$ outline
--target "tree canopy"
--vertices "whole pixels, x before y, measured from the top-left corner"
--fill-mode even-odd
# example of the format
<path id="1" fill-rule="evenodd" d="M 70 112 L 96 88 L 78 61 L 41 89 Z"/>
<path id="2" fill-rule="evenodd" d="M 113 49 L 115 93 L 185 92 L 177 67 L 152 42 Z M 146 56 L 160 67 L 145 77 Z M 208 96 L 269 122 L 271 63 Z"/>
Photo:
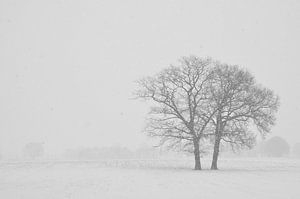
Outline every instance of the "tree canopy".
<path id="1" fill-rule="evenodd" d="M 271 127 L 275 124 L 275 113 L 277 112 L 279 104 L 279 99 L 272 90 L 266 88 L 256 83 L 254 76 L 245 69 L 238 66 L 223 64 L 208 58 L 199 58 L 195 56 L 181 57 L 177 66 L 172 65 L 166 68 L 159 73 L 153 76 L 144 78 L 138 81 L 138 89 L 135 95 L 139 98 L 152 101 L 153 105 L 149 113 L 148 124 L 146 130 L 149 136 L 160 138 L 160 145 L 164 144 L 170 147 L 179 147 L 184 150 L 191 148 L 195 156 L 195 169 L 201 169 L 200 154 L 201 141 L 211 140 L 214 144 L 214 149 L 212 165 L 211 169 L 217 169 L 217 161 L 219 153 L 220 143 L 222 141 L 228 142 L 234 147 L 250 147 L 254 145 L 256 136 L 251 130 L 255 125 L 263 137 L 270 132 Z"/>

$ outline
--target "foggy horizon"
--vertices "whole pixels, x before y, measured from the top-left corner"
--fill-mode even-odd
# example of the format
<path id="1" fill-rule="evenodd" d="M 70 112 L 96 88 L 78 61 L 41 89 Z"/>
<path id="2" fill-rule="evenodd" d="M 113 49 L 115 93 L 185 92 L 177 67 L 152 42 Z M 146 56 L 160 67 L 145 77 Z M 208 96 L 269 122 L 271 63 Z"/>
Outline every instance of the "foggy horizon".
<path id="1" fill-rule="evenodd" d="M 273 90 L 280 98 L 280 106 L 276 124 L 267 137 L 279 136 L 287 140 L 291 146 L 300 141 L 300 135 L 297 127 L 300 122 L 298 113 L 300 109 L 300 62 L 298 57 L 300 42 L 299 37 L 300 33 L 299 14 L 300 3 L 296 0 L 255 2 L 249 1 L 215 1 L 192 1 L 185 3 L 178 1 L 120 1 L 116 4 L 111 1 L 89 1 L 85 2 L 64 0 L 59 1 L 0 1 L 0 88 L 1 92 L 0 105 L 0 151 L 3 156 L 20 154 L 23 147 L 29 142 L 44 142 L 46 154 L 59 154 L 69 148 L 119 145 L 134 149 L 145 143 L 150 145 L 154 142 L 142 132 L 149 107 L 138 100 L 133 100 L 132 94 L 136 88 L 135 80 L 154 74 L 171 64 L 175 64 L 183 56 L 195 55 L 201 57 L 211 57 L 222 62 L 243 67 L 250 71 L 255 77 L 257 82 Z"/>

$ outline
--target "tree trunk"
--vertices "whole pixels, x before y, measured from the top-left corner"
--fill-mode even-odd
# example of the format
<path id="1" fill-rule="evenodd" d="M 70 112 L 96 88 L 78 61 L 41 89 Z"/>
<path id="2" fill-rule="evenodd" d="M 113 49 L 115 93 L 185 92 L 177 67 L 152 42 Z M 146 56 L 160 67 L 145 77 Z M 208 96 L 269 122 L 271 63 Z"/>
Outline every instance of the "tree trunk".
<path id="1" fill-rule="evenodd" d="M 197 140 L 192 141 L 194 142 L 194 148 L 195 164 L 195 168 L 193 169 L 197 170 L 201 170 L 200 154 L 199 145 L 199 141 Z"/>
<path id="2" fill-rule="evenodd" d="M 211 170 L 217 170 L 218 168 L 217 164 L 219 153 L 220 142 L 221 140 L 219 135 L 216 135 L 214 147 L 213 157 L 211 166 Z"/>
<path id="3" fill-rule="evenodd" d="M 211 166 L 211 170 L 217 170 L 218 168 L 217 163 L 219 154 L 219 150 L 221 138 L 222 128 L 222 120 L 221 111 L 219 110 L 217 118 L 217 123 L 215 131 L 215 138 L 214 149 L 212 162 Z"/>

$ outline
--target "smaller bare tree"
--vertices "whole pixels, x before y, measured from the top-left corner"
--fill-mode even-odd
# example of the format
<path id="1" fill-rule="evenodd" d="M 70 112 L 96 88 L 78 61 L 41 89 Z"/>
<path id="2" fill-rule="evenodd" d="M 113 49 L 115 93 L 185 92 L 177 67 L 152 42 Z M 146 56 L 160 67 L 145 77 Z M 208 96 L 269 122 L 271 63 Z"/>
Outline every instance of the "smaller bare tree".
<path id="1" fill-rule="evenodd" d="M 256 126 L 262 136 L 269 132 L 271 127 L 275 122 L 275 114 L 279 105 L 279 101 L 278 97 L 274 95 L 273 91 L 258 85 L 255 81 L 253 76 L 247 71 L 242 69 L 237 66 L 230 66 L 225 64 L 215 63 L 210 91 L 211 95 L 211 106 L 217 110 L 215 115 L 212 120 L 213 125 L 215 126 L 214 137 L 214 149 L 211 169 L 217 169 L 217 162 L 219 154 L 220 142 L 224 141 L 229 143 L 233 146 L 246 147 L 252 147 L 255 142 L 256 137 L 250 130 L 252 126 Z"/>
<path id="2" fill-rule="evenodd" d="M 207 95 L 209 80 L 211 76 L 210 71 L 211 59 L 201 59 L 194 56 L 189 57 L 183 57 L 178 66 L 170 66 L 155 76 L 142 79 L 143 80 L 138 81 L 139 88 L 136 94 L 137 97 L 154 102 L 154 103 L 149 114 L 149 121 L 146 130 L 149 136 L 154 137 L 158 137 L 160 140 L 160 145 L 166 144 L 170 147 L 178 147 L 183 148 L 192 146 L 195 158 L 195 170 L 200 170 L 201 168 L 199 143 L 204 134 L 207 126 L 214 114 L 207 115 L 206 108 L 208 104 L 208 96 Z"/>

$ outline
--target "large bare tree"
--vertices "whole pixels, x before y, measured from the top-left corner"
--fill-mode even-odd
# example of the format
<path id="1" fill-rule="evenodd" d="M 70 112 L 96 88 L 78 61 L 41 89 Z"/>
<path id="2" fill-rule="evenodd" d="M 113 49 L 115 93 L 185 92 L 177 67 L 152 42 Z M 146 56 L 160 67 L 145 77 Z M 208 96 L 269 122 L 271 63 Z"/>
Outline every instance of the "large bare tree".
<path id="1" fill-rule="evenodd" d="M 183 57 L 177 66 L 171 66 L 162 71 L 158 74 L 154 76 L 145 78 L 138 81 L 139 88 L 136 93 L 137 97 L 154 102 L 149 115 L 149 121 L 146 130 L 149 136 L 160 138 L 160 144 L 166 144 L 171 147 L 192 147 L 195 158 L 195 170 L 201 170 L 200 153 L 200 149 L 199 142 L 206 132 L 206 128 L 214 114 L 210 112 L 206 112 L 206 108 L 208 108 L 208 90 L 211 76 L 210 69 L 212 61 L 209 59 L 201 59 L 194 56 Z"/>
<path id="2" fill-rule="evenodd" d="M 216 110 L 214 117 L 212 119 L 212 123 L 215 128 L 213 135 L 214 141 L 214 149 L 211 169 L 218 169 L 217 164 L 219 153 L 220 144 L 222 140 L 233 145 L 231 146 L 249 147 L 253 146 L 256 137 L 254 133 L 250 131 L 255 125 L 263 136 L 270 131 L 271 126 L 274 125 L 275 119 L 275 114 L 279 106 L 278 97 L 272 91 L 257 84 L 253 76 L 248 71 L 236 66 L 232 66 L 215 62 L 211 78 L 210 93 L 211 98 L 210 103 L 211 109 Z"/>

